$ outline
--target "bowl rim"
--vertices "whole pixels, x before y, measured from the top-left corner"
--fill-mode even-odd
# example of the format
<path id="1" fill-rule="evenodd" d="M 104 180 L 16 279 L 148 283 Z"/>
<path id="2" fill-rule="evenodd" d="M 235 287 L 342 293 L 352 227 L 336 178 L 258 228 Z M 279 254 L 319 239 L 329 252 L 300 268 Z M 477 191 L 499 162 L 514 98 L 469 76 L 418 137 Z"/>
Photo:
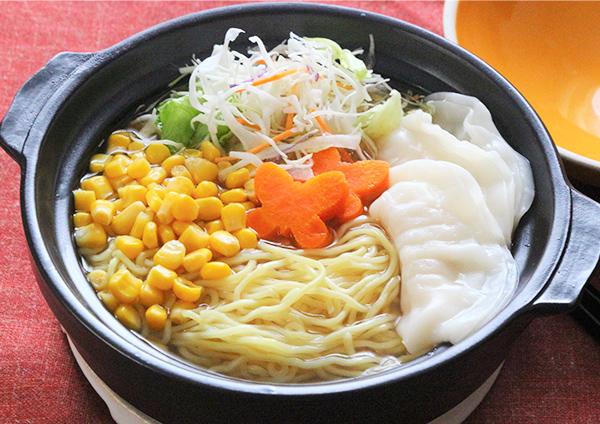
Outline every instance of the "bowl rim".
<path id="1" fill-rule="evenodd" d="M 456 29 L 456 21 L 458 9 L 458 5 L 461 0 L 445 0 L 443 10 L 443 33 L 444 37 L 457 45 L 462 47 L 458 40 Z M 573 163 L 582 167 L 596 172 L 600 171 L 600 161 L 588 157 L 570 150 L 556 144 L 557 149 L 561 156 L 565 161 Z M 487 64 L 499 74 L 504 75 L 491 65 Z M 533 106 L 529 105 L 534 109 Z"/>
<path id="2" fill-rule="evenodd" d="M 380 14 L 352 8 L 312 3 L 256 3 L 223 7 L 186 15 L 166 21 L 134 35 L 94 55 L 71 75 L 72 81 L 68 80 L 58 88 L 37 117 L 28 136 L 44 137 L 55 114 L 66 96 L 75 92 L 81 82 L 110 62 L 140 44 L 172 30 L 221 18 L 259 13 L 292 13 L 323 14 L 358 19 L 366 19 L 375 24 L 396 28 L 439 46 L 475 67 L 496 83 L 517 106 L 523 110 L 523 116 L 539 139 L 541 147 L 548 159 L 548 166 L 554 183 L 553 188 L 556 205 L 556 216 L 551 230 L 556 232 L 556 249 L 545 252 L 539 262 L 547 265 L 543 272 L 544 279 L 537 275 L 539 282 L 525 286 L 501 312 L 475 333 L 463 341 L 421 361 L 417 360 L 412 365 L 357 378 L 306 384 L 284 384 L 247 381 L 195 369 L 193 371 L 167 362 L 162 358 L 138 347 L 123 338 L 85 307 L 64 283 L 62 275 L 53 262 L 40 231 L 40 222 L 34 207 L 24 207 L 36 204 L 34 176 L 40 148 L 36 147 L 28 149 L 27 141 L 23 152 L 32 155 L 26 158 L 21 193 L 21 206 L 26 235 L 36 266 L 52 294 L 77 321 L 99 340 L 137 364 L 151 371 L 192 384 L 256 395 L 307 396 L 359 391 L 418 376 L 440 367 L 474 349 L 501 330 L 513 319 L 532 309 L 531 303 L 547 285 L 565 245 L 571 218 L 571 196 L 555 148 L 546 130 L 534 111 L 518 92 L 497 72 L 469 52 L 437 35 L 418 26 Z"/>

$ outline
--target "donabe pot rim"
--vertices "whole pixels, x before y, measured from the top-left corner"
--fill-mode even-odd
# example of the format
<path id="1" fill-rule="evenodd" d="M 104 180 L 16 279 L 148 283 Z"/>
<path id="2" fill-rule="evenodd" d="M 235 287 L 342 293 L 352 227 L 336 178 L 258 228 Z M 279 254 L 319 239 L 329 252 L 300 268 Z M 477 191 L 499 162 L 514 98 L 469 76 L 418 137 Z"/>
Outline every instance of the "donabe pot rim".
<path id="1" fill-rule="evenodd" d="M 426 30 L 399 20 L 374 13 L 345 7 L 313 4 L 278 4 L 264 3 L 231 6 L 188 15 L 165 22 L 135 35 L 107 49 L 100 51 L 72 72 L 47 103 L 37 117 L 28 135 L 23 150 L 24 160 L 21 196 L 21 206 L 26 235 L 38 268 L 52 293 L 88 331 L 121 354 L 140 365 L 169 377 L 200 385 L 210 386 L 216 389 L 229 390 L 254 394 L 294 396 L 328 394 L 365 389 L 378 385 L 394 383 L 432 370 L 476 348 L 518 316 L 532 309 L 532 302 L 549 282 L 551 276 L 563 253 L 571 220 L 571 197 L 561 169 L 556 151 L 545 128 L 533 110 L 513 86 L 490 67 L 465 50 Z M 291 13 L 289 12 L 347 17 L 367 21 L 372 24 L 398 28 L 419 37 L 424 42 L 434 44 L 453 54 L 460 61 L 465 61 L 492 80 L 523 113 L 523 119 L 531 126 L 548 158 L 556 207 L 553 231 L 557 231 L 557 246 L 544 257 L 544 262 L 553 264 L 538 284 L 525 286 L 499 314 L 478 331 L 460 343 L 423 360 L 407 366 L 357 378 L 310 384 L 281 384 L 246 381 L 201 370 L 194 370 L 166 362 L 149 352 L 138 348 L 122 338 L 84 306 L 64 283 L 61 274 L 50 257 L 40 231 L 36 208 L 26 205 L 36 205 L 35 174 L 41 142 L 31 147 L 31 140 L 35 138 L 43 139 L 62 103 L 91 75 L 128 51 L 169 31 L 226 17 L 258 14 Z"/>

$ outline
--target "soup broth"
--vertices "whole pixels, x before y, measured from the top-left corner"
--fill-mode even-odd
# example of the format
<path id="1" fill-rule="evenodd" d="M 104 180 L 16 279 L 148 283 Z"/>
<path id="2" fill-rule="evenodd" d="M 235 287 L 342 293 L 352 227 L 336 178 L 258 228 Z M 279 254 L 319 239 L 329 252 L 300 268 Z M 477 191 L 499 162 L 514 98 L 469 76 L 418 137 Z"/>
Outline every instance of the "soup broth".
<path id="1" fill-rule="evenodd" d="M 600 3 L 594 2 L 470 2 L 462 1 L 458 7 L 456 29 L 459 44 L 476 54 L 508 78 L 524 95 L 540 115 L 558 145 L 573 152 L 600 161 L 600 57 L 597 53 L 600 45 Z"/>

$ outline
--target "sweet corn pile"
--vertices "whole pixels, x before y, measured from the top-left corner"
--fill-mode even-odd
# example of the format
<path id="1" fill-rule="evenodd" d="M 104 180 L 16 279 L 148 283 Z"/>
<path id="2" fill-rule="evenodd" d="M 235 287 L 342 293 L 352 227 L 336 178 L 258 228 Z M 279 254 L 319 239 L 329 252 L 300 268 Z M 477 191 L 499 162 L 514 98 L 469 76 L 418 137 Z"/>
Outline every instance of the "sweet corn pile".
<path id="1" fill-rule="evenodd" d="M 158 143 L 145 145 L 126 132 L 117 132 L 109 136 L 107 154 L 95 154 L 90 161 L 90 174 L 81 181 L 80 188 L 74 191 L 75 212 L 73 216 L 76 242 L 91 268 L 88 278 L 103 302 L 125 326 L 138 331 L 144 327 L 152 331 L 162 331 L 169 320 L 175 324 L 183 322 L 180 311 L 194 308 L 202 302 L 204 280 L 223 280 L 235 272 L 221 259 L 234 257 L 243 249 L 257 247 L 257 234 L 246 226 L 246 211 L 257 206 L 251 169 L 243 167 L 219 176 L 220 172 L 232 165 L 210 141 L 203 141 L 198 149 L 187 149 L 173 155 L 166 145 Z"/>

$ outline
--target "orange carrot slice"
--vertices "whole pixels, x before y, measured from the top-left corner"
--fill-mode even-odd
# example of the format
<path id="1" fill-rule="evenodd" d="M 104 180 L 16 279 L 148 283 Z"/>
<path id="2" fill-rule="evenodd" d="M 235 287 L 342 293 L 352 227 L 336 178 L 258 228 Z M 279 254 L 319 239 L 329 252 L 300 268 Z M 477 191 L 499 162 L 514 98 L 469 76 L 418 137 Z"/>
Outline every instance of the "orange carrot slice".
<path id="1" fill-rule="evenodd" d="M 294 124 L 294 122 L 293 120 L 295 116 L 295 113 L 288 113 L 286 114 L 285 125 L 285 130 L 289 130 L 293 128 Z"/>
<path id="2" fill-rule="evenodd" d="M 343 210 L 337 218 L 338 218 L 341 223 L 347 222 L 357 217 L 363 213 L 364 209 L 361 199 L 354 192 L 350 192 L 344 203 Z"/>
<path id="3" fill-rule="evenodd" d="M 260 126 L 257 125 L 252 123 L 241 117 L 237 117 L 236 120 L 243 125 L 256 130 L 260 130 Z"/>
<path id="4" fill-rule="evenodd" d="M 339 150 L 333 147 L 313 154 L 313 171 L 316 175 L 333 170 L 341 171 L 346 176 L 351 192 L 357 195 L 362 203 L 361 208 L 367 206 L 383 193 L 389 186 L 389 165 L 386 161 L 372 160 L 359 161 L 351 163 L 342 162 Z M 352 215 L 351 211 L 357 211 L 356 205 L 352 206 L 356 200 L 347 200 L 349 210 L 343 215 L 347 217 Z M 341 216 L 340 221 L 345 222 Z"/>
<path id="5" fill-rule="evenodd" d="M 278 166 L 272 163 L 264 163 L 257 168 L 255 179 L 255 190 L 261 206 L 248 212 L 247 222 L 258 234 L 260 238 L 271 239 L 279 237 L 293 238 L 300 248 L 316 248 L 323 247 L 331 242 L 331 232 L 325 222 L 342 213 L 349 190 L 348 183 L 343 173 L 337 171 L 325 172 L 303 183 L 294 181 L 290 174 Z"/>
<path id="6" fill-rule="evenodd" d="M 278 80 L 290 75 L 294 74 L 298 72 L 298 69 L 288 69 L 290 70 L 283 71 L 270 76 L 264 77 L 253 81 L 251 85 L 255 86 L 259 86 L 268 83 Z"/>

